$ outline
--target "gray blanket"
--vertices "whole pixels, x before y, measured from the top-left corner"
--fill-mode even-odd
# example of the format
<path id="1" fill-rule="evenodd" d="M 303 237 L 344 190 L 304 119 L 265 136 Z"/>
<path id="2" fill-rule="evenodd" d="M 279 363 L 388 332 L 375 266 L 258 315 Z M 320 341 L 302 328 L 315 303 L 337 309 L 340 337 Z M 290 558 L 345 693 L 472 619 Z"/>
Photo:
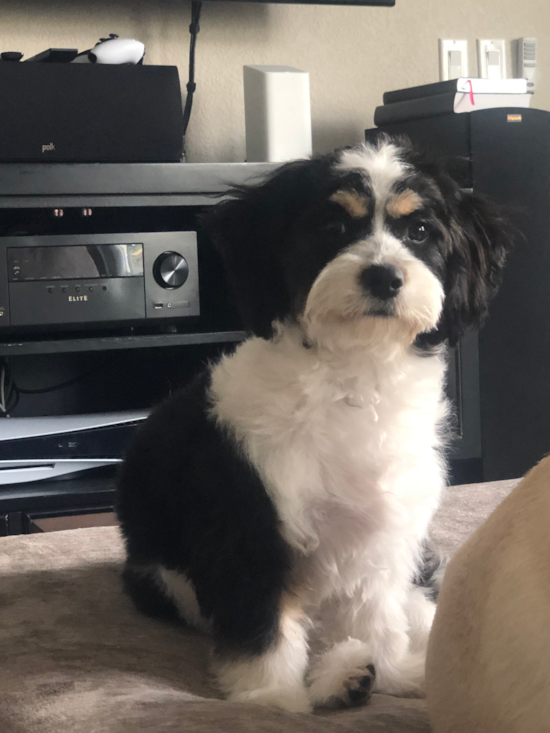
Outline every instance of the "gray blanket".
<path id="1" fill-rule="evenodd" d="M 430 733 L 423 701 L 375 695 L 369 707 L 343 711 L 308 714 L 291 714 L 251 705 L 229 703 L 221 699 L 208 677 L 209 640 L 184 628 L 167 625 L 139 615 L 121 591 L 120 572 L 123 553 L 117 528 L 106 527 L 0 539 L 0 733 L 150 733 L 265 732 L 329 733 Z M 509 481 L 450 488 L 432 529 L 432 536 L 444 552 L 451 554 L 518 482 Z"/>

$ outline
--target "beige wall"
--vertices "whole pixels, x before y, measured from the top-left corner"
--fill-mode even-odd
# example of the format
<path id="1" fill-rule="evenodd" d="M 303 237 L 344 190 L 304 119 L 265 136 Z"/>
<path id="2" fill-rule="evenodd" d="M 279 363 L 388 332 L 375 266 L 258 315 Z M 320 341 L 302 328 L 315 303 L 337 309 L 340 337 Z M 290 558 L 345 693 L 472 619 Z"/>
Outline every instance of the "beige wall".
<path id="1" fill-rule="evenodd" d="M 475 38 L 511 38 L 536 35 L 539 41 L 539 87 L 532 104 L 550 111 L 550 0 L 397 0 L 396 8 L 298 6 L 205 2 L 197 50 L 197 95 L 188 136 L 189 160 L 196 162 L 244 160 L 244 122 L 242 76 L 242 64 L 288 64 L 310 72 L 314 149 L 319 152 L 361 140 L 364 127 L 372 125 L 373 112 L 386 90 L 438 80 L 438 38 L 468 38 L 470 50 L 470 75 L 476 73 Z M 190 3 L 183 0 L 0 0 L 0 50 L 22 50 L 27 57 L 50 46 L 89 48 L 98 37 L 112 32 L 140 39 L 146 43 L 148 64 L 179 64 L 182 83 L 187 80 L 188 34 Z"/>

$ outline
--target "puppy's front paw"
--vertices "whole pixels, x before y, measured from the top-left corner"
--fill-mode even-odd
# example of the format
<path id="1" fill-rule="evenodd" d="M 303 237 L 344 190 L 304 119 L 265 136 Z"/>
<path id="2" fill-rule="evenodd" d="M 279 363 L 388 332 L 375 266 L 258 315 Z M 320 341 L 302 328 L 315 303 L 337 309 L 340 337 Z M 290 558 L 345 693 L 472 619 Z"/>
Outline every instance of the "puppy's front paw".
<path id="1" fill-rule="evenodd" d="M 370 698 L 376 674 L 374 665 L 368 664 L 365 669 L 360 669 L 353 671 L 343 684 L 344 689 L 343 694 L 337 696 L 337 700 L 342 702 L 343 706 L 366 704 Z"/>
<path id="2" fill-rule="evenodd" d="M 370 661 L 366 645 L 355 639 L 350 639 L 336 645 L 322 656 L 310 674 L 310 698 L 314 706 L 318 706 L 334 708 L 355 706 L 366 704 L 370 698 L 376 675 L 375 667 Z"/>

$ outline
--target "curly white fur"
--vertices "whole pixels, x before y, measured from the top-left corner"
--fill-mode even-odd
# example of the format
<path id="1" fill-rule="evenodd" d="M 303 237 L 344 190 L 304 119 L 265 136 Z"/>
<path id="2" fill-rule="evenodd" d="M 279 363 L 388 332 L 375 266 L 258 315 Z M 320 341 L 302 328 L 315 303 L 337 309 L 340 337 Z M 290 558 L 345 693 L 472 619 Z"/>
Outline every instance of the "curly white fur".
<path id="1" fill-rule="evenodd" d="M 411 659 L 408 648 L 412 634 L 416 647 L 425 646 L 433 604 L 416 596 L 410 584 L 419 550 L 444 485 L 444 469 L 439 450 L 441 443 L 440 429 L 447 410 L 442 394 L 445 367 L 443 355 L 427 359 L 404 346 L 382 345 L 379 350 L 352 349 L 346 353 L 304 348 L 301 329 L 283 325 L 275 343 L 253 338 L 242 345 L 234 355 L 223 360 L 212 372 L 212 394 L 216 418 L 232 430 L 260 475 L 279 513 L 285 538 L 299 555 L 293 584 L 309 614 L 322 617 L 322 637 L 336 641 L 352 636 L 366 643 L 377 670 L 377 688 L 395 694 L 415 694 L 422 690 L 423 654 Z M 421 628 L 411 630 L 411 621 Z"/>

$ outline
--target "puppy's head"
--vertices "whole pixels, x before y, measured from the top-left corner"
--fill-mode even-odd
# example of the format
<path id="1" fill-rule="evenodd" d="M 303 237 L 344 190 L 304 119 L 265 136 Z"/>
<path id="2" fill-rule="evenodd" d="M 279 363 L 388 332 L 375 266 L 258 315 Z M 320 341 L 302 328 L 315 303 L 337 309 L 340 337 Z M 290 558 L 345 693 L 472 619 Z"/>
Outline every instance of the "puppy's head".
<path id="1" fill-rule="evenodd" d="M 426 162 L 406 143 L 385 139 L 377 145 L 346 149 L 332 155 L 285 164 L 260 185 L 235 190 L 207 218 L 208 227 L 223 257 L 236 301 L 246 327 L 258 336 L 270 338 L 275 321 L 299 322 L 311 342 L 345 345 L 384 339 L 410 344 L 415 341 L 436 344 L 446 340 L 454 345 L 467 327 L 478 325 L 486 313 L 488 302 L 500 284 L 501 272 L 509 245 L 508 231 L 495 206 L 480 197 L 462 190 L 438 168 Z"/>

